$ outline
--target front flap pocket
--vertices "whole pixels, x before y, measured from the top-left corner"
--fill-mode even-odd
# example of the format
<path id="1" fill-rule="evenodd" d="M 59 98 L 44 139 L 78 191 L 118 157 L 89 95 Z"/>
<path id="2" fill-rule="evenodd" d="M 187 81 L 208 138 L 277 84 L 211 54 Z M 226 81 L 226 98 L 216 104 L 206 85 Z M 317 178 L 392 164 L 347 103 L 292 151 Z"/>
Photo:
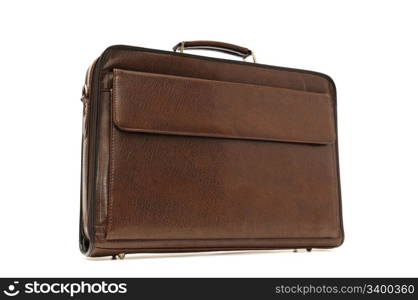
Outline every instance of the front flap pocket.
<path id="1" fill-rule="evenodd" d="M 333 143 L 335 139 L 335 131 L 331 98 L 326 94 L 316 93 L 264 86 L 157 74 L 137 72 L 114 69 L 113 104 L 114 123 L 120 129 L 126 131 L 157 133 L 175 135 L 198 136 L 238 139 L 323 144 Z"/>

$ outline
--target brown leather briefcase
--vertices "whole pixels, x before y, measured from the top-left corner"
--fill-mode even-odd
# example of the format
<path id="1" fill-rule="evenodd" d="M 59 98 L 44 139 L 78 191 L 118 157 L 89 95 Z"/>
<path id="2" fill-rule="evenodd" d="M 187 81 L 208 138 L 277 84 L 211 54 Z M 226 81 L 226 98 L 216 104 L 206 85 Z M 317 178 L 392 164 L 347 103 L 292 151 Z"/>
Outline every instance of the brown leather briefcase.
<path id="1" fill-rule="evenodd" d="M 245 58 L 253 54 L 249 49 L 229 44 L 209 41 L 194 41 L 177 44 L 172 52 L 125 46 L 111 46 L 88 69 L 82 99 L 84 106 L 83 121 L 80 244 L 81 252 L 88 256 L 104 256 L 109 255 L 123 257 L 125 253 L 207 251 L 270 249 L 328 248 L 339 246 L 343 241 L 336 119 L 336 88 L 331 78 L 320 73 L 239 61 L 184 54 L 184 49 L 203 49 L 220 51 Z"/>

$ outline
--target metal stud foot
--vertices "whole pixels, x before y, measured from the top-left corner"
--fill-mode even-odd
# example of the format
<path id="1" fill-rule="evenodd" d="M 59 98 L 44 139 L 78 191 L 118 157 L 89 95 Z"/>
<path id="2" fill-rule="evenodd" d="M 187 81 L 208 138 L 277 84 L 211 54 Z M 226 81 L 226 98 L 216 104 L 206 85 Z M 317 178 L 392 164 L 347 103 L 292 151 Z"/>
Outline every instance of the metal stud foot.
<path id="1" fill-rule="evenodd" d="M 312 250 L 312 248 L 306 248 L 307 252 L 311 252 Z"/>
<path id="2" fill-rule="evenodd" d="M 125 253 L 121 253 L 117 254 L 117 257 L 121 260 L 125 258 Z"/>

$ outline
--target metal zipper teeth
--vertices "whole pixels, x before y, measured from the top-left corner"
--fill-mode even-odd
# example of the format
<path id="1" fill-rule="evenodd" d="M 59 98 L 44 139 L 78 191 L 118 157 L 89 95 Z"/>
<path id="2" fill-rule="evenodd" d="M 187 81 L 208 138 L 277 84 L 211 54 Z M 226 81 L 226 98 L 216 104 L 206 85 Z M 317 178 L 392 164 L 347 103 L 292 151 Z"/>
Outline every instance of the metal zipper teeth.
<path id="1" fill-rule="evenodd" d="M 88 224 L 89 238 L 90 236 L 89 244 L 89 248 L 87 249 L 87 253 L 91 250 L 94 243 L 95 236 L 94 227 L 95 221 L 94 217 L 95 201 L 95 188 L 94 184 L 96 175 L 95 169 L 97 164 L 96 160 L 97 146 L 96 144 L 97 128 L 98 100 L 100 86 L 95 87 L 95 85 L 99 85 L 100 67 L 102 59 L 101 55 L 95 62 L 91 70 L 92 74 L 91 78 L 89 80 L 90 104 L 90 108 L 89 110 L 90 114 L 88 135 L 90 140 L 89 141 L 89 146 L 88 161 L 93 163 L 88 163 L 88 177 L 87 188 L 89 189 L 87 201 L 89 202 L 88 209 L 89 220 Z"/>
<path id="2" fill-rule="evenodd" d="M 83 111 L 83 117 L 85 120 L 83 123 L 83 144 L 85 138 L 91 134 L 89 132 L 91 127 L 89 115 L 91 109 L 89 108 L 91 101 L 92 71 L 97 62 L 98 59 L 95 59 L 88 69 L 86 73 L 85 80 L 82 93 Z M 90 242 L 85 235 L 90 235 L 90 231 L 89 227 L 87 234 L 84 230 L 84 221 L 82 217 L 83 211 L 83 199 L 81 193 L 80 198 L 80 222 L 79 227 L 80 235 L 80 239 L 84 239 L 81 242 L 83 246 L 80 248 L 84 252 L 89 250 L 85 248 L 85 242 L 88 241 Z M 82 151 L 82 157 L 84 157 L 83 152 L 87 150 L 83 146 Z M 88 151 L 90 152 L 91 145 L 88 145 Z M 90 176 L 88 168 L 86 176 Z M 81 190 L 83 187 L 83 179 L 81 182 Z M 89 158 L 89 153 L 87 154 L 87 162 Z M 84 162 L 81 167 L 83 168 Z M 86 183 L 89 185 L 89 182 Z M 87 199 L 84 200 L 87 202 Z"/>

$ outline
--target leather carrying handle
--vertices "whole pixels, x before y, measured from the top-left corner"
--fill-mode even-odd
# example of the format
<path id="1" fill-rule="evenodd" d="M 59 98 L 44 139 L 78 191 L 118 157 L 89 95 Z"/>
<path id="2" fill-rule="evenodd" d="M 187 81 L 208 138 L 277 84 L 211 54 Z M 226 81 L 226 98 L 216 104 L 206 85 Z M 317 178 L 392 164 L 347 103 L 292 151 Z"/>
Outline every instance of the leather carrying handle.
<path id="1" fill-rule="evenodd" d="M 173 47 L 174 51 L 180 50 L 181 54 L 185 50 L 208 50 L 220 52 L 240 57 L 245 60 L 248 56 L 252 56 L 255 63 L 255 59 L 253 51 L 247 48 L 232 44 L 214 41 L 208 41 L 200 40 L 198 41 L 184 41 L 177 44 Z"/>

